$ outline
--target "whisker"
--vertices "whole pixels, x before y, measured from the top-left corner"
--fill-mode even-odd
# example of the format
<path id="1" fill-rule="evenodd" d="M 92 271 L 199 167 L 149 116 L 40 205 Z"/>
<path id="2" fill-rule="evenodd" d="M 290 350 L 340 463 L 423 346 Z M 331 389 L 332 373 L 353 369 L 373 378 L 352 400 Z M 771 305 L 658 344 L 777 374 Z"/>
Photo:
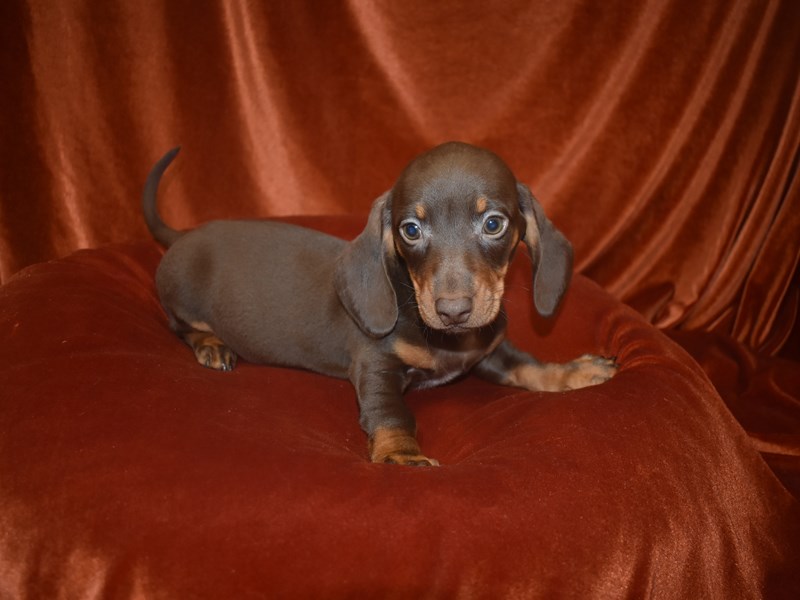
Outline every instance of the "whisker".
<path id="1" fill-rule="evenodd" d="M 409 289 L 413 290 L 415 289 L 412 285 L 402 281 L 399 283 Z"/>

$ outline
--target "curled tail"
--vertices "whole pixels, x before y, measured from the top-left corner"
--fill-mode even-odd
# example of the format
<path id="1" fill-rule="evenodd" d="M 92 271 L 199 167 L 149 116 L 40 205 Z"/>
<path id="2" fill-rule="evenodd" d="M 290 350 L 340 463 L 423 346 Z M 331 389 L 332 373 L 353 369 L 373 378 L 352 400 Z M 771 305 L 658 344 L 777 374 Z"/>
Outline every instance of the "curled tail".
<path id="1" fill-rule="evenodd" d="M 164 246 L 169 247 L 181 236 L 182 232 L 172 229 L 163 222 L 157 210 L 157 188 L 163 173 L 172 162 L 180 150 L 179 146 L 167 152 L 154 166 L 147 177 L 142 198 L 142 208 L 147 226 L 153 237 Z"/>

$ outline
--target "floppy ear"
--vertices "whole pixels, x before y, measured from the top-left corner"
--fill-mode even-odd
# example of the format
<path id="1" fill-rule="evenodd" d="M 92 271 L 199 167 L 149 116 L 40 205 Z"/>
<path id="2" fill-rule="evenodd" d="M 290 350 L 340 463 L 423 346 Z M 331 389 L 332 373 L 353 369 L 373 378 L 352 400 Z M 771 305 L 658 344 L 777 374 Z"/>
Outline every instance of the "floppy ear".
<path id="1" fill-rule="evenodd" d="M 526 221 L 526 233 L 524 239 L 532 260 L 534 285 L 533 296 L 536 309 L 544 317 L 550 317 L 555 313 L 569 283 L 572 272 L 573 251 L 571 245 L 561 232 L 557 230 L 545 215 L 543 209 L 525 184 L 517 183 L 521 211 Z"/>
<path id="2" fill-rule="evenodd" d="M 383 337 L 390 333 L 395 326 L 398 316 L 397 300 L 387 270 L 387 262 L 394 259 L 395 251 L 392 245 L 390 207 L 390 192 L 386 192 L 374 202 L 365 228 L 362 233 L 346 246 L 337 263 L 334 282 L 338 296 L 349 314 L 363 331 L 372 337 Z"/>

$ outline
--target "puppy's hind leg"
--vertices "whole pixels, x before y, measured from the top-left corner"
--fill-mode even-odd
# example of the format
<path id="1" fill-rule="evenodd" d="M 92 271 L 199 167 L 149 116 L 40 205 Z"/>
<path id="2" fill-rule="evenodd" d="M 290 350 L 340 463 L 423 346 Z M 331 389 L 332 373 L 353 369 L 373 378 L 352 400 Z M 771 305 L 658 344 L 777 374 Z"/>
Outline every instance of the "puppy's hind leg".
<path id="1" fill-rule="evenodd" d="M 235 352 L 230 348 L 218 337 L 214 333 L 206 323 L 200 322 L 186 323 L 171 316 L 170 321 L 172 330 L 187 343 L 193 351 L 199 364 L 205 367 L 225 372 L 230 371 L 235 367 L 237 359 Z"/>

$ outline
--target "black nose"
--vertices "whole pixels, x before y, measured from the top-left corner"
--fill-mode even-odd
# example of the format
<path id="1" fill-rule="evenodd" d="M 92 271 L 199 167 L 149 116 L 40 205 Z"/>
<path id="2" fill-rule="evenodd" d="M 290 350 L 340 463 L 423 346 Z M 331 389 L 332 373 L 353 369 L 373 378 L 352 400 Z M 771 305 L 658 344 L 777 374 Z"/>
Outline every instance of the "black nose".
<path id="1" fill-rule="evenodd" d="M 472 310 L 472 299 L 467 297 L 453 299 L 447 298 L 440 298 L 436 300 L 435 306 L 436 310 L 445 326 L 464 324 L 468 319 Z"/>

